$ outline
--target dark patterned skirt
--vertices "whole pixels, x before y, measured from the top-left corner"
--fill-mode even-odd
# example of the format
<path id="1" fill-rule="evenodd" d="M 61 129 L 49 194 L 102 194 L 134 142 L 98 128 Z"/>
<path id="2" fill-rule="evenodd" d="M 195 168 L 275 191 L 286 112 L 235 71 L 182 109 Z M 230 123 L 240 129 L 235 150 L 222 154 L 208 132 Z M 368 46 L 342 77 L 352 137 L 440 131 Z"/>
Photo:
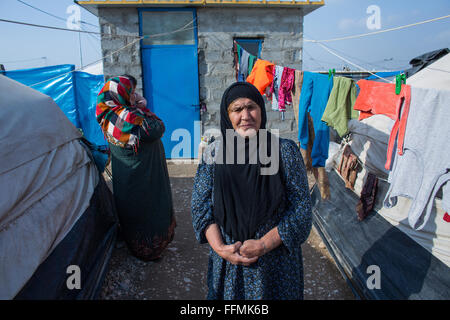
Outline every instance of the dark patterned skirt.
<path id="1" fill-rule="evenodd" d="M 136 154 L 133 149 L 124 148 L 110 144 L 113 182 L 113 191 L 123 238 L 133 255 L 142 260 L 147 261 L 159 259 L 163 251 L 173 239 L 176 225 L 173 207 L 171 189 L 164 149 L 162 143 L 160 139 L 153 142 L 141 142 Z"/>

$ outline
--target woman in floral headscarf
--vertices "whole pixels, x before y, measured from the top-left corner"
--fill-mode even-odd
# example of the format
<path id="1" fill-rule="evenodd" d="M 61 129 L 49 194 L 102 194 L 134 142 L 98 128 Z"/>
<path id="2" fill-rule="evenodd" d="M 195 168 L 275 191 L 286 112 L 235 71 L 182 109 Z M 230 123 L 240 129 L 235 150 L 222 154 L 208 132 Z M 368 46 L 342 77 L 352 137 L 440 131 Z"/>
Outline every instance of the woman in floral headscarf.
<path id="1" fill-rule="evenodd" d="M 160 139 L 165 129 L 163 122 L 147 108 L 145 100 L 135 93 L 136 81 L 133 77 L 127 75 L 111 78 L 104 86 L 97 97 L 96 117 L 110 146 L 113 181 L 113 190 L 122 233 L 127 244 L 133 255 L 145 261 L 158 259 L 162 252 L 173 239 L 176 224 L 173 209 L 171 190 L 163 145 Z"/>

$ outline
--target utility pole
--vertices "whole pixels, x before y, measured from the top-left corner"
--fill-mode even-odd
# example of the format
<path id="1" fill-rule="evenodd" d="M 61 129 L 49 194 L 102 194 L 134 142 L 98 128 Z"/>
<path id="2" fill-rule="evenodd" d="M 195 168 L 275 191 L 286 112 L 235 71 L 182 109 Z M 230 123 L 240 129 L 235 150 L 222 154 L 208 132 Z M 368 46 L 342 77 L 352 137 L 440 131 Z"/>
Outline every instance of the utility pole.
<path id="1" fill-rule="evenodd" d="M 82 51 L 81 38 L 81 32 L 78 32 L 79 40 L 80 56 L 80 68 L 83 68 Z"/>

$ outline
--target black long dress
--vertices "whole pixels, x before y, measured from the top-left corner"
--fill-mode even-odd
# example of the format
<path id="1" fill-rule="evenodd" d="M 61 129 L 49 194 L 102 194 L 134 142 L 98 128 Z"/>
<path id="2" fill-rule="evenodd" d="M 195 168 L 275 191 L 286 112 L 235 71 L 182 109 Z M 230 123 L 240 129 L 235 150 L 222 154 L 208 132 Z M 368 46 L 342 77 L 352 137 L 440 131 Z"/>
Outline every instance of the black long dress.
<path id="1" fill-rule="evenodd" d="M 160 139 L 164 131 L 164 126 L 157 120 L 147 119 L 151 129 L 148 135 L 142 130 L 137 153 L 131 148 L 123 148 L 110 143 L 113 183 L 113 191 L 122 232 L 128 247 L 135 256 L 145 261 L 158 259 L 163 251 L 173 239 L 176 225 L 173 209 L 171 189 L 163 144 Z"/>

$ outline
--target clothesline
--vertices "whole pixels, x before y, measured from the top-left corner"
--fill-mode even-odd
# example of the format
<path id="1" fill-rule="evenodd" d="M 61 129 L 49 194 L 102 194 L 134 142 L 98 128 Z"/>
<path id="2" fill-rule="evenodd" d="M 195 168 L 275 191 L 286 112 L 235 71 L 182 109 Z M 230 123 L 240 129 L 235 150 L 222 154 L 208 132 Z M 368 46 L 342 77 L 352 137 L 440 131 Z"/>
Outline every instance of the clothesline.
<path id="1" fill-rule="evenodd" d="M 445 15 L 447 16 L 444 16 L 427 20 L 410 24 L 406 25 L 378 31 L 367 33 L 350 36 L 343 37 L 330 39 L 322 40 L 304 39 L 305 42 L 311 42 L 316 43 L 329 42 L 336 41 L 345 40 L 364 37 L 388 32 L 393 31 L 399 30 L 415 26 L 440 20 L 448 18 L 450 18 L 450 15 Z"/>
<path id="2" fill-rule="evenodd" d="M 443 197 L 450 197 L 450 192 L 442 187 L 449 179 L 443 175 L 434 180 L 430 178 L 432 172 L 417 180 L 410 180 L 410 168 L 426 172 L 424 168 L 420 168 L 414 157 L 404 155 L 414 149 L 421 150 L 428 160 L 423 163 L 435 163 L 445 169 L 449 160 L 440 155 L 435 146 L 448 145 L 447 106 L 450 96 L 448 91 L 419 88 L 413 87 L 416 95 L 412 98 L 410 85 L 402 85 L 400 93 L 393 89 L 397 86 L 385 79 L 369 72 L 388 83 L 377 82 L 363 79 L 358 81 L 359 94 L 357 94 L 354 81 L 346 77 L 331 78 L 317 73 L 304 72 L 301 78 L 300 101 L 298 107 L 298 128 L 300 148 L 306 150 L 311 142 L 310 130 L 314 130 L 314 139 L 310 155 L 312 167 L 324 167 L 329 154 L 329 134 L 325 127 L 334 128 L 343 141 L 350 130 L 348 123 L 352 119 L 358 119 L 358 122 L 376 115 L 383 115 L 394 122 L 387 141 L 385 164 L 380 163 L 384 159 L 374 154 L 368 157 L 367 143 L 373 144 L 370 138 L 355 143 L 356 151 L 352 150 L 354 146 L 349 146 L 350 153 L 355 152 L 345 160 L 351 162 L 345 167 L 353 172 L 338 171 L 352 190 L 359 170 L 352 165 L 358 162 L 368 173 L 361 191 L 360 200 L 356 208 L 360 221 L 372 210 L 376 192 L 377 179 L 390 183 L 383 206 L 387 208 L 395 206 L 397 196 L 405 195 L 413 200 L 413 204 L 408 211 L 408 222 L 413 229 L 422 229 L 430 216 L 431 208 L 430 203 L 434 200 L 437 189 L 442 188 Z M 275 79 L 274 64 L 263 59 L 262 69 L 266 74 L 264 80 L 270 79 L 271 74 Z M 360 69 L 365 69 L 338 55 L 322 43 L 316 42 L 324 49 Z M 372 171 L 389 171 L 389 179 L 373 173 Z M 385 126 L 381 126 L 367 124 L 363 127 L 370 127 L 378 131 Z M 413 185 L 404 193 L 405 188 L 404 181 L 410 181 Z M 323 199 L 326 194 L 326 185 L 319 189 Z M 267 88 L 267 81 L 260 83 L 260 92 Z M 395 155 L 396 166 L 392 166 L 392 160 Z M 448 202 L 442 201 L 448 205 L 443 210 L 450 210 Z M 248 79 L 253 82 L 253 73 Z M 422 195 L 422 199 L 413 195 Z M 423 143 L 423 136 L 428 143 Z M 385 147 L 383 143 L 380 148 Z"/>
<path id="3" fill-rule="evenodd" d="M 334 52 L 329 48 L 323 44 L 319 42 L 315 42 L 319 45 L 324 49 L 333 55 L 346 62 L 356 67 L 362 71 L 366 72 L 388 83 L 391 83 L 391 81 L 380 76 L 370 71 L 347 59 L 341 56 Z M 243 51 L 247 51 L 246 50 L 241 47 Z"/>
<path id="4" fill-rule="evenodd" d="M 358 65 L 342 57 L 333 51 L 323 44 L 319 42 L 317 42 L 317 44 L 327 51 L 333 55 L 350 64 L 356 67 L 365 72 L 369 73 L 374 76 L 388 83 L 391 83 L 391 81 L 377 75 L 378 74 L 373 73 Z"/>
<path id="5" fill-rule="evenodd" d="M 382 80 L 387 83 L 391 83 L 391 81 L 380 76 L 350 61 L 349 60 L 342 57 L 341 56 L 334 52 L 323 44 L 318 42 L 317 44 L 330 53 L 336 56 L 346 62 L 356 67 L 361 70 L 370 74 Z M 255 57 L 249 53 L 245 49 L 240 46 L 242 52 L 246 52 L 251 56 Z M 240 71 L 238 67 L 237 66 L 238 72 L 238 77 Z M 233 42 L 237 45 L 238 45 L 236 41 Z M 248 74 L 250 74 L 250 67 L 249 70 Z M 240 61 L 238 61 L 238 66 L 240 63 Z M 295 69 L 291 68 L 291 69 L 296 70 L 298 69 Z M 259 58 L 256 59 L 259 60 Z"/>

